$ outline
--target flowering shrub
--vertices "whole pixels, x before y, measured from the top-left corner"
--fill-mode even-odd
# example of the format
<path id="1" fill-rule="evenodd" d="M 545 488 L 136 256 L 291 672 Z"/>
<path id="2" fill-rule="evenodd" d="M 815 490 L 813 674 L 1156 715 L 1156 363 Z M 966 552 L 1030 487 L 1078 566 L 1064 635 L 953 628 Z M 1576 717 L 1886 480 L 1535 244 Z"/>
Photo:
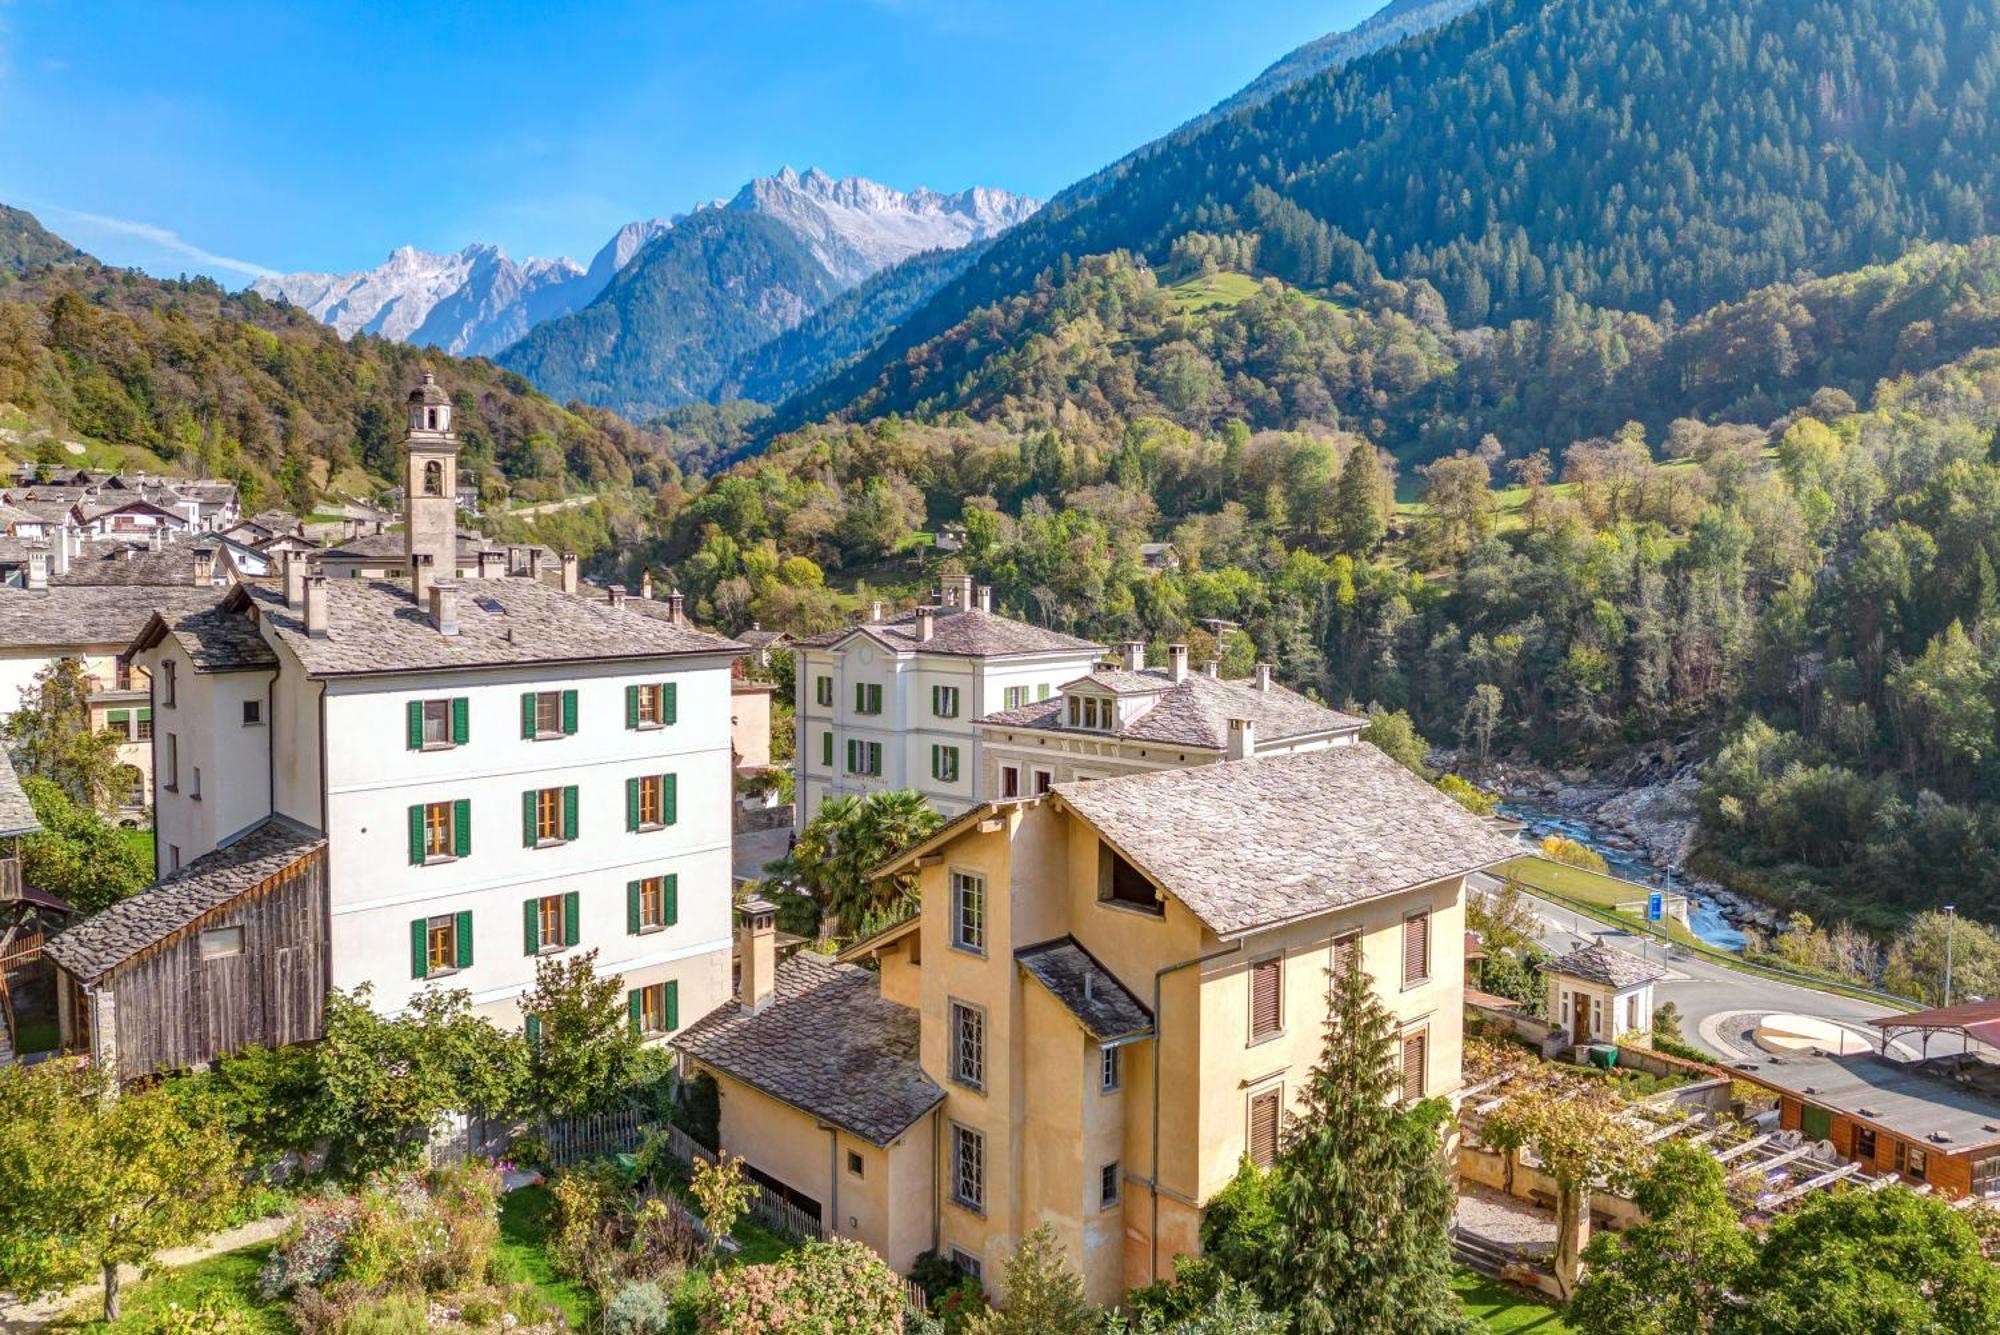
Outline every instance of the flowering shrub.
<path id="1" fill-rule="evenodd" d="M 306 1202 L 273 1251 L 260 1276 L 260 1290 L 267 1300 L 288 1296 L 301 1289 L 319 1287 L 334 1279 L 340 1268 L 345 1237 L 352 1228 L 360 1203 L 350 1197 Z"/>
<path id="2" fill-rule="evenodd" d="M 357 1196 L 309 1203 L 276 1247 L 259 1280 L 265 1297 L 296 1296 L 342 1281 L 364 1290 L 407 1286 L 434 1293 L 482 1280 L 498 1233 L 499 1171 L 491 1164 L 469 1163 L 426 1173 L 383 1174 L 372 1178 Z"/>
<path id="3" fill-rule="evenodd" d="M 701 1330 L 713 1335 L 897 1335 L 903 1328 L 902 1284 L 874 1252 L 854 1241 L 808 1242 L 779 1262 L 725 1271 L 716 1275 L 701 1305 Z"/>

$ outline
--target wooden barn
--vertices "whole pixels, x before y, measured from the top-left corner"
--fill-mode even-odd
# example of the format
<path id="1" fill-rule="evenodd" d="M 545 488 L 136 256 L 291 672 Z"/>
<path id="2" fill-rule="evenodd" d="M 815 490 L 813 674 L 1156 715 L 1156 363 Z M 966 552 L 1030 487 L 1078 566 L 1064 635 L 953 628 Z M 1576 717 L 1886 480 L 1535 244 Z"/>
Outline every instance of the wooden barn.
<path id="1" fill-rule="evenodd" d="M 57 967 L 57 1002 L 63 1049 L 85 1055 L 121 1080 L 194 1067 L 246 1046 L 280 1046 L 319 1038 L 328 983 L 328 922 L 325 838 L 318 832 L 276 816 L 267 818 L 138 895 L 115 905 L 50 940 L 45 950 Z"/>

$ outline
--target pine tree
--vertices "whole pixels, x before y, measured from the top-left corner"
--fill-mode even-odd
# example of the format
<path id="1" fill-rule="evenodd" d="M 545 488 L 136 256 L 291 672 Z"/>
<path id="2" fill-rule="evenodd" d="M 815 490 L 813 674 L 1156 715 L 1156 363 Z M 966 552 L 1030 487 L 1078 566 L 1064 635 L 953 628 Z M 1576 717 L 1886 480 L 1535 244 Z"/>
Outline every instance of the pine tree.
<path id="1" fill-rule="evenodd" d="M 1355 967 L 1334 979 L 1324 1050 L 1303 1091 L 1303 1112 L 1292 1120 L 1276 1174 L 1281 1270 L 1273 1279 L 1300 1335 L 1393 1330 L 1413 1335 L 1472 1330 L 1450 1286 L 1452 1267 L 1447 1231 L 1455 1204 L 1445 1173 L 1437 1131 L 1444 1107 L 1438 1103 L 1403 1104 L 1394 1020 L 1376 998 L 1369 975 Z"/>
<path id="2" fill-rule="evenodd" d="M 1373 447 L 1363 442 L 1349 450 L 1338 479 L 1336 499 L 1336 522 L 1342 550 L 1356 556 L 1367 555 L 1386 534 L 1385 501 L 1380 470 Z"/>

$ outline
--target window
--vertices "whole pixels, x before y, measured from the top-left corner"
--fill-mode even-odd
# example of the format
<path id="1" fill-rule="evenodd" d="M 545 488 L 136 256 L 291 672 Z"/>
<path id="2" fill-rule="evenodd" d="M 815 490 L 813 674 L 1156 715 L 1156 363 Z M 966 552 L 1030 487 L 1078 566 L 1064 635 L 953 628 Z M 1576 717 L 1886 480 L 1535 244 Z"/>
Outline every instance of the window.
<path id="1" fill-rule="evenodd" d="M 856 714 L 879 715 L 882 711 L 882 688 L 880 684 L 870 683 L 857 683 L 855 689 L 856 698 L 855 709 Z"/>
<path id="2" fill-rule="evenodd" d="M 984 879 L 975 874 L 954 871 L 950 877 L 951 890 L 952 944 L 959 949 L 983 954 L 985 949 L 984 896 Z"/>
<path id="3" fill-rule="evenodd" d="M 1278 1149 L 1281 1103 L 1281 1089 L 1273 1088 L 1255 1094 L 1250 1098 L 1247 1133 L 1248 1151 L 1253 1161 L 1261 1167 L 1270 1167 L 1275 1161 Z"/>
<path id="4" fill-rule="evenodd" d="M 1034 789 L 1036 796 L 1045 795 L 1052 790 L 1053 782 L 1053 776 L 1052 771 L 1038 768 L 1034 772 Z"/>
<path id="5" fill-rule="evenodd" d="M 524 946 L 526 955 L 536 955 L 556 951 L 577 943 L 579 932 L 579 895 L 576 891 L 563 894 L 548 895 L 524 901 Z"/>
<path id="6" fill-rule="evenodd" d="M 1028 701 L 1028 688 L 1024 686 L 1012 686 L 1004 689 L 1003 695 L 1004 707 L 1008 709 L 1017 709 L 1025 705 Z"/>
<path id="7" fill-rule="evenodd" d="M 1035 689 L 1035 697 L 1037 701 L 1045 701 L 1051 696 L 1051 686 L 1047 683 L 1038 683 Z"/>
<path id="8" fill-rule="evenodd" d="M 163 678 L 162 703 L 168 707 L 175 707 L 177 700 L 177 661 L 169 659 L 163 663 Z"/>
<path id="9" fill-rule="evenodd" d="M 1332 972 L 1337 977 L 1344 977 L 1352 973 L 1359 967 L 1361 958 L 1361 932 L 1355 931 L 1336 936 L 1332 946 Z"/>
<path id="10" fill-rule="evenodd" d="M 1634 1033 L 1640 1029 L 1639 1002 L 1637 994 L 1626 998 L 1626 1016 L 1625 1031 Z"/>
<path id="11" fill-rule="evenodd" d="M 522 736 L 524 740 L 539 740 L 572 735 L 577 731 L 577 693 L 574 689 L 523 693 L 522 698 Z"/>
<path id="12" fill-rule="evenodd" d="M 846 1164 L 848 1173 L 857 1178 L 865 1177 L 865 1162 L 861 1153 L 851 1149 L 846 1152 Z"/>
<path id="13" fill-rule="evenodd" d="M 200 934 L 198 942 L 199 957 L 204 960 L 236 956 L 242 953 L 244 945 L 244 929 L 240 926 L 227 926 L 204 930 Z"/>
<path id="14" fill-rule="evenodd" d="M 849 773 L 877 777 L 882 773 L 882 751 L 880 743 L 849 739 L 847 761 Z"/>
<path id="15" fill-rule="evenodd" d="M 1099 843 L 1099 900 L 1159 915 L 1164 913 L 1164 908 L 1151 882 L 1131 863 L 1107 844 Z"/>
<path id="16" fill-rule="evenodd" d="M 262 700 L 244 700 L 242 704 L 242 721 L 244 726 L 260 726 L 262 722 Z"/>
<path id="17" fill-rule="evenodd" d="M 815 700 L 819 707 L 832 707 L 834 693 L 833 680 L 830 676 L 820 675 L 815 678 Z"/>
<path id="18" fill-rule="evenodd" d="M 931 749 L 932 777 L 941 782 L 956 782 L 959 777 L 959 747 L 953 746 L 933 745 Z"/>
<path id="19" fill-rule="evenodd" d="M 470 911 L 415 919 L 412 924 L 413 977 L 423 978 L 453 973 L 471 966 L 473 959 Z"/>
<path id="20" fill-rule="evenodd" d="M 954 1081 L 975 1090 L 984 1090 L 984 1013 L 980 1008 L 954 1000 L 950 1005 L 950 1072 Z"/>
<path id="21" fill-rule="evenodd" d="M 935 716 L 941 718 L 956 718 L 959 714 L 960 690 L 956 687 L 933 685 L 932 690 L 932 711 Z"/>
<path id="22" fill-rule="evenodd" d="M 674 979 L 633 990 L 628 995 L 629 1017 L 634 1030 L 643 1037 L 656 1037 L 678 1030 L 678 983 Z"/>
<path id="23" fill-rule="evenodd" d="M 1404 1035 L 1402 1041 L 1402 1091 L 1404 1100 L 1411 1102 L 1421 1101 L 1427 1094 L 1427 1030 L 1417 1030 Z"/>
<path id="24" fill-rule="evenodd" d="M 1250 1000 L 1250 1041 L 1256 1042 L 1279 1034 L 1282 1023 L 1282 958 L 1272 958 L 1253 962 L 1249 970 Z"/>
<path id="25" fill-rule="evenodd" d="M 574 785 L 530 790 L 523 793 L 523 843 L 525 847 L 534 848 L 572 841 L 577 837 L 578 819 L 578 789 Z"/>
<path id="26" fill-rule="evenodd" d="M 627 882 L 628 933 L 635 935 L 661 930 L 677 923 L 677 873 Z"/>
<path id="27" fill-rule="evenodd" d="M 463 697 L 410 701 L 407 707 L 407 748 L 413 750 L 439 749 L 465 744 L 469 735 L 469 700 Z"/>
<path id="28" fill-rule="evenodd" d="M 629 730 L 650 730 L 669 726 L 677 722 L 677 683 L 662 682 L 630 685 L 626 689 L 626 725 Z"/>
<path id="29" fill-rule="evenodd" d="M 181 851 L 178 845 L 170 844 L 168 849 L 169 855 L 169 869 L 173 872 L 180 870 L 182 863 Z"/>
<path id="30" fill-rule="evenodd" d="M 833 765 L 833 747 L 834 739 L 831 730 L 821 733 L 821 765 L 826 768 L 831 769 Z"/>
<path id="31" fill-rule="evenodd" d="M 672 825 L 677 821 L 677 775 L 668 774 L 643 776 L 627 780 L 627 830 L 632 831 L 645 831 Z"/>
<path id="32" fill-rule="evenodd" d="M 113 710 L 106 713 L 104 731 L 110 732 L 123 739 L 129 739 L 131 735 L 131 710 Z"/>
<path id="33" fill-rule="evenodd" d="M 1925 1180 L 1927 1175 L 1928 1153 L 1924 1148 L 1898 1141 L 1898 1157 L 1902 1162 L 1898 1170 L 1906 1176 L 1919 1181 Z"/>
<path id="34" fill-rule="evenodd" d="M 1974 1197 L 1989 1198 L 2000 1192 L 2000 1154 L 1974 1161 L 1971 1170 L 1971 1190 Z"/>
<path id="35" fill-rule="evenodd" d="M 1001 767 L 1001 777 L 1002 797 L 1013 798 L 1020 796 L 1020 768 L 1011 765 Z"/>
<path id="36" fill-rule="evenodd" d="M 1109 730 L 1114 724 L 1114 711 L 1113 702 L 1092 697 L 1071 696 L 1068 701 L 1068 721 L 1071 726 L 1091 730 Z"/>
<path id="37" fill-rule="evenodd" d="M 202 795 L 201 784 L 201 768 L 195 765 L 192 769 L 192 777 L 190 793 L 191 800 L 200 800 Z"/>
<path id="38" fill-rule="evenodd" d="M 953 1201 L 964 1208 L 983 1213 L 984 1187 L 984 1140 L 982 1134 L 958 1123 L 952 1123 L 950 1129 L 950 1188 Z"/>
<path id="39" fill-rule="evenodd" d="M 128 656 L 120 655 L 114 661 L 114 690 L 128 691 L 133 689 L 133 668 Z"/>
<path id="40" fill-rule="evenodd" d="M 1105 1047 L 1100 1050 L 1100 1093 L 1114 1093 L 1121 1087 L 1121 1049 L 1116 1047 Z"/>
<path id="41" fill-rule="evenodd" d="M 1854 1124 L 1851 1155 L 1872 1165 L 1875 1161 L 1877 1153 L 1877 1141 L 1875 1129 Z"/>
<path id="42" fill-rule="evenodd" d="M 410 862 L 415 865 L 468 856 L 470 851 L 469 800 L 420 803 L 409 808 L 410 832 Z"/>
<path id="43" fill-rule="evenodd" d="M 178 755 L 178 735 L 170 733 L 166 737 L 166 759 L 164 788 L 168 791 L 177 792 L 179 776 Z"/>
<path id="44" fill-rule="evenodd" d="M 135 740 L 143 741 L 153 739 L 153 717 L 151 708 L 142 708 L 137 711 Z"/>
<path id="45" fill-rule="evenodd" d="M 983 1266 L 979 1258 L 957 1247 L 950 1249 L 949 1259 L 951 1264 L 960 1274 L 977 1282 L 983 1282 Z"/>
<path id="46" fill-rule="evenodd" d="M 1405 918 L 1403 922 L 1403 954 L 1402 977 L 1403 986 L 1408 987 L 1428 981 L 1430 976 L 1430 914 L 1427 910 Z"/>
<path id="47" fill-rule="evenodd" d="M 1119 1162 L 1113 1161 L 1102 1166 L 1100 1170 L 1100 1194 L 1099 1209 L 1108 1209 L 1118 1204 L 1120 1199 L 1121 1176 Z"/>

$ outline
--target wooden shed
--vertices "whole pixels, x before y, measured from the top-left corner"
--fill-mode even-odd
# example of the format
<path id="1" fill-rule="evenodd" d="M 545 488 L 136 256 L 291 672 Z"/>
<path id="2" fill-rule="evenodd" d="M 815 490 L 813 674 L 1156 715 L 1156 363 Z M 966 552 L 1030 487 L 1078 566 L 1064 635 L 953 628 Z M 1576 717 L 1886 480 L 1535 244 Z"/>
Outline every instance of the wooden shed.
<path id="1" fill-rule="evenodd" d="M 157 884 L 60 934 L 46 948 L 58 971 L 57 998 L 63 1048 L 92 1060 L 122 1080 L 201 1065 L 248 1045 L 279 1047 L 320 1037 L 329 972 L 326 842 L 321 833 L 276 816 L 266 818 Z"/>

